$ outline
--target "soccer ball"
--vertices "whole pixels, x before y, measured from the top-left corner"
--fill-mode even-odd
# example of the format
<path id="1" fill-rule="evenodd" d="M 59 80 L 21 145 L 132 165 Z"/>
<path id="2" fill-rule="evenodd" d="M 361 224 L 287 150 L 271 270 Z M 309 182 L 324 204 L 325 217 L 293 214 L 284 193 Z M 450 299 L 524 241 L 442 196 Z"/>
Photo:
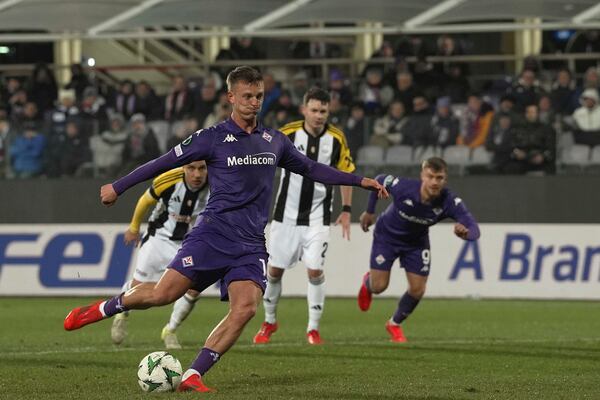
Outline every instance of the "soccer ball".
<path id="1" fill-rule="evenodd" d="M 149 354 L 140 361 L 137 374 L 140 387 L 147 392 L 166 392 L 173 391 L 177 388 L 181 381 L 182 373 L 182 368 L 179 360 L 169 353 L 164 351 L 157 351 Z"/>

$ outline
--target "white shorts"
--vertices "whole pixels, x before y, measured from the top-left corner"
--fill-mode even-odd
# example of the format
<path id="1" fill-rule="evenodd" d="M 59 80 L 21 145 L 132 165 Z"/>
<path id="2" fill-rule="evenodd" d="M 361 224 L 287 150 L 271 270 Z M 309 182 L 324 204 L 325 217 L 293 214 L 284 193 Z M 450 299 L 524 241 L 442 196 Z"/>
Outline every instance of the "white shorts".
<path id="1" fill-rule="evenodd" d="M 269 242 L 269 264 L 274 267 L 285 269 L 292 268 L 298 261 L 302 260 L 308 269 L 323 269 L 330 233 L 330 226 L 300 226 L 280 223 L 276 221 L 272 221 L 270 229 Z"/>
<path id="2" fill-rule="evenodd" d="M 140 248 L 137 255 L 136 267 L 133 276 L 134 279 L 141 282 L 158 282 L 167 267 L 174 257 L 181 246 L 181 242 L 177 242 L 158 238 L 152 235 Z"/>

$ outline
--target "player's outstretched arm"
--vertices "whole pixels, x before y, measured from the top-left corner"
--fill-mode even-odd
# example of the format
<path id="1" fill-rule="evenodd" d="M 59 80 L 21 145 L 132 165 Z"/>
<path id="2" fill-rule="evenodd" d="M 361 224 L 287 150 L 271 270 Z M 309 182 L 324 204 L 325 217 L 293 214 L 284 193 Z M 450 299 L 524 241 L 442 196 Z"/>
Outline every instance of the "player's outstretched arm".
<path id="1" fill-rule="evenodd" d="M 131 187 L 139 183 L 154 177 L 170 169 L 184 165 L 193 161 L 206 160 L 210 157 L 212 150 L 212 143 L 214 139 L 214 133 L 210 128 L 198 131 L 189 136 L 186 140 L 158 158 L 150 161 L 137 168 L 125 176 L 117 180 L 111 185 L 111 189 L 118 196 Z M 105 200 L 103 197 L 103 203 L 107 205 L 112 205 L 116 200 L 116 196 L 111 196 Z"/>
<path id="2" fill-rule="evenodd" d="M 454 227 L 454 234 L 463 240 L 474 241 L 480 238 L 480 230 L 478 224 L 472 214 L 469 212 L 461 198 L 456 197 L 452 200 L 453 206 L 449 216 L 457 222 Z"/>
<path id="3" fill-rule="evenodd" d="M 100 194 L 102 204 L 106 205 L 108 207 L 112 206 L 116 201 L 118 197 L 118 195 L 114 189 L 112 184 L 106 184 L 101 187 Z"/>

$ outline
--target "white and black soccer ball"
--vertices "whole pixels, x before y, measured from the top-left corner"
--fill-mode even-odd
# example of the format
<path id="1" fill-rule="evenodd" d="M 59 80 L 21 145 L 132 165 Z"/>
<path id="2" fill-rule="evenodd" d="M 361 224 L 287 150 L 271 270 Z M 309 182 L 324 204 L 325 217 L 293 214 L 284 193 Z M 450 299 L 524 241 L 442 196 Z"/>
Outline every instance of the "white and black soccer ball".
<path id="1" fill-rule="evenodd" d="M 183 371 L 180 363 L 178 359 L 169 353 L 164 351 L 157 351 L 149 354 L 143 358 L 139 364 L 137 375 L 139 384 L 142 389 L 147 392 L 167 392 L 176 390 L 181 381 Z"/>

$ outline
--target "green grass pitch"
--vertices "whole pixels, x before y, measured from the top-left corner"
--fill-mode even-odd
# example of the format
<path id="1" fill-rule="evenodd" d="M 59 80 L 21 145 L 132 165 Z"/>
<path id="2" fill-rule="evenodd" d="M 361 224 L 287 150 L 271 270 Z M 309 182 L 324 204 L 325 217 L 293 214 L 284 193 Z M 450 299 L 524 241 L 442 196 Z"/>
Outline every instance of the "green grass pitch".
<path id="1" fill-rule="evenodd" d="M 250 343 L 262 320 L 262 310 L 248 326 L 239 341 L 205 377 L 205 382 L 219 391 L 215 394 L 145 394 L 138 387 L 136 373 L 138 362 L 148 352 L 162 350 L 160 332 L 170 313 L 170 307 L 132 313 L 129 320 L 129 337 L 118 349 L 110 341 L 110 321 L 104 321 L 74 332 L 63 332 L 62 319 L 72 307 L 88 303 L 92 299 L 70 298 L 28 299 L 0 298 L 0 399 L 142 399 L 146 398 L 287 399 L 600 399 L 600 302 L 449 300 L 425 299 L 404 327 L 410 343 L 401 345 L 390 343 L 384 328 L 385 321 L 393 312 L 396 302 L 389 299 L 375 299 L 371 311 L 362 314 L 353 299 L 327 299 L 321 330 L 326 345 L 314 348 L 305 343 L 306 303 L 304 299 L 282 299 L 279 311 L 280 328 L 269 345 L 258 347 Z M 211 298 L 200 300 L 194 312 L 178 332 L 185 349 L 172 352 L 187 368 L 204 339 L 227 310 L 227 305 Z"/>

